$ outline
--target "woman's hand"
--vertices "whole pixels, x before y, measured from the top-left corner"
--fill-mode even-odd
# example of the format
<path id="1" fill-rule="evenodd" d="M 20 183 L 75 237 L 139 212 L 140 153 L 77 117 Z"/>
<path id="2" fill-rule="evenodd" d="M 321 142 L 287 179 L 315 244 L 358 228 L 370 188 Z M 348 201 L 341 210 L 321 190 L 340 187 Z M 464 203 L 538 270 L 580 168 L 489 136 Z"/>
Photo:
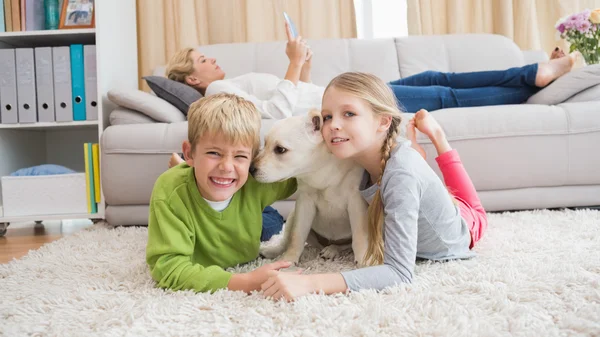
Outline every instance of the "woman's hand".
<path id="1" fill-rule="evenodd" d="M 312 59 L 313 53 L 309 46 L 307 50 L 306 60 L 302 67 L 300 77 L 300 81 L 307 83 L 311 83 L 311 77 Z"/>
<path id="2" fill-rule="evenodd" d="M 306 41 L 300 36 L 293 38 L 289 26 L 286 21 L 285 25 L 287 38 L 288 40 L 286 47 L 286 54 L 289 59 L 291 64 L 298 66 L 302 66 L 306 61 L 307 51 L 308 47 Z"/>
<path id="3" fill-rule="evenodd" d="M 277 300 L 284 298 L 288 301 L 292 301 L 296 298 L 316 291 L 316 288 L 309 275 L 300 275 L 296 272 L 291 272 L 269 271 L 269 278 L 261 286 L 262 289 L 266 298 L 270 298 Z"/>

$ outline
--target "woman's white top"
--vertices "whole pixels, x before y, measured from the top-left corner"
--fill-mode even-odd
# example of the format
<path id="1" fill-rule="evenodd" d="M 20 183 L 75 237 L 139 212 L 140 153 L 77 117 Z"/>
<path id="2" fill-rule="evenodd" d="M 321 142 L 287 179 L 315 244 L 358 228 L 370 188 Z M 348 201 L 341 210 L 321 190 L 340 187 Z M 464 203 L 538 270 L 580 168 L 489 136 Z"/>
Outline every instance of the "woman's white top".
<path id="1" fill-rule="evenodd" d="M 263 119 L 281 119 L 296 115 L 304 115 L 312 109 L 321 109 L 321 102 L 325 88 L 316 85 L 312 83 L 299 82 L 295 86 L 291 81 L 283 79 L 271 74 L 261 73 L 249 73 L 230 79 L 219 80 L 210 84 L 206 90 L 205 96 L 209 96 L 215 94 L 224 92 L 238 95 L 254 103 L 261 113 Z"/>

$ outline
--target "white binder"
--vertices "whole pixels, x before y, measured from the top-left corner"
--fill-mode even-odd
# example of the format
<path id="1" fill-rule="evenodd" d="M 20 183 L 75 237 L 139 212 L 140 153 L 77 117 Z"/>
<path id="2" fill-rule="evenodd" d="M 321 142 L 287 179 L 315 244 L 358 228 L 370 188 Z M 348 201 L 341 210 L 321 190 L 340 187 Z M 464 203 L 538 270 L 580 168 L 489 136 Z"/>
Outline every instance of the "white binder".
<path id="1" fill-rule="evenodd" d="M 98 120 L 98 111 L 97 86 L 96 63 L 96 45 L 84 45 L 84 66 L 86 109 L 86 120 Z"/>
<path id="2" fill-rule="evenodd" d="M 56 121 L 58 122 L 73 121 L 72 91 L 70 57 L 70 49 L 67 45 L 66 47 L 52 47 L 53 70 L 54 78 L 54 90 L 55 112 Z"/>
<path id="3" fill-rule="evenodd" d="M 0 121 L 4 124 L 13 124 L 18 123 L 17 89 L 16 84 L 15 59 L 15 49 L 0 49 Z"/>
<path id="4" fill-rule="evenodd" d="M 37 99 L 38 119 L 39 122 L 55 122 L 55 116 L 53 72 L 52 51 L 52 47 L 37 47 L 34 51 L 35 58 L 36 78 Z"/>
<path id="5" fill-rule="evenodd" d="M 18 117 L 19 123 L 33 123 L 37 122 L 37 104 L 36 97 L 35 74 L 35 70 L 34 53 L 33 48 L 17 48 L 15 53 L 16 61 L 17 87 Z"/>

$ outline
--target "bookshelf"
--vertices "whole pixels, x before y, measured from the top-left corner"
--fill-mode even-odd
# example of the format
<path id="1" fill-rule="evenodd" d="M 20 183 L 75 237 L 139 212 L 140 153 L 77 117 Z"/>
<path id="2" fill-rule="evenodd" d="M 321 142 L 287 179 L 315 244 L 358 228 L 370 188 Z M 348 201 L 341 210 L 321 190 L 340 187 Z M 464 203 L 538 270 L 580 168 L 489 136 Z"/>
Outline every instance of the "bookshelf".
<path id="1" fill-rule="evenodd" d="M 68 46 L 72 44 L 95 44 L 98 97 L 98 120 L 63 122 L 45 122 L 10 124 L 0 124 L 0 177 L 5 176 L 19 169 L 48 163 L 62 165 L 78 172 L 85 172 L 85 166 L 83 152 L 83 142 L 99 143 L 104 129 L 108 126 L 108 115 L 115 106 L 107 98 L 107 92 L 111 89 L 138 89 L 136 7 L 136 0 L 95 0 L 95 28 L 10 32 L 0 33 L 0 48 L 23 48 Z M 97 213 L 47 214 L 35 214 L 20 216 L 5 216 L 2 194 L 0 192 L 0 237 L 4 234 L 9 223 L 70 219 L 90 219 L 94 221 L 104 219 L 105 201 L 102 193 Z"/>
<path id="2" fill-rule="evenodd" d="M 96 29 L 92 28 L 87 29 L 71 29 L 55 30 L 33 31 L 7 32 L 0 33 L 0 42 L 11 47 L 25 47 L 48 46 L 57 46 L 71 44 L 91 44 L 95 39 L 95 35 Z"/>

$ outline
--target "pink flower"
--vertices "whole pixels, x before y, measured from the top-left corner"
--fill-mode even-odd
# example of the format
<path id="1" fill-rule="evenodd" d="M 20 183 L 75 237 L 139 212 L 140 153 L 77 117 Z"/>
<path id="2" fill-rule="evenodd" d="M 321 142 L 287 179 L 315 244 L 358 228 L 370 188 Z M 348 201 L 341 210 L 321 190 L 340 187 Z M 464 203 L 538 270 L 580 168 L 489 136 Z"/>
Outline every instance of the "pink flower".
<path id="1" fill-rule="evenodd" d="M 561 23 L 561 24 L 558 25 L 557 29 L 562 35 L 565 31 L 565 25 Z"/>
<path id="2" fill-rule="evenodd" d="M 579 32 L 583 33 L 587 33 L 591 27 L 591 23 L 587 20 L 586 20 L 578 23 L 578 27 L 577 28 Z"/>

